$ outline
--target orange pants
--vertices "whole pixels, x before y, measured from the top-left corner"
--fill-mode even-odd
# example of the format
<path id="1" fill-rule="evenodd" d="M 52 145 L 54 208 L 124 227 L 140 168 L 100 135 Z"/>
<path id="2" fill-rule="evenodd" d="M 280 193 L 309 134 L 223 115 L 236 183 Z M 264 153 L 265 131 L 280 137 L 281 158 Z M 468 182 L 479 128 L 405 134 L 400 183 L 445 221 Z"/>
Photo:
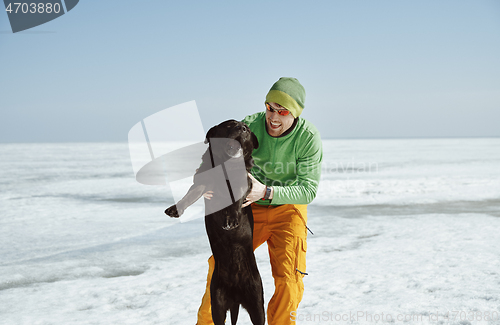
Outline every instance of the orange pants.
<path id="1" fill-rule="evenodd" d="M 302 279 L 304 275 L 297 271 L 306 272 L 306 261 L 305 261 L 307 245 L 306 241 L 307 231 L 305 226 L 307 221 L 307 205 L 294 205 L 290 204 L 278 206 L 263 206 L 252 204 L 254 220 L 253 246 L 254 250 L 266 241 L 267 243 L 275 286 L 275 292 L 268 305 L 267 312 L 267 320 L 269 325 L 278 325 L 292 324 L 290 312 L 296 311 L 303 295 L 304 287 Z M 213 324 L 211 313 L 210 284 L 215 264 L 213 256 L 208 259 L 209 269 L 207 280 L 207 285 L 198 314 L 198 320 L 197 325 Z"/>

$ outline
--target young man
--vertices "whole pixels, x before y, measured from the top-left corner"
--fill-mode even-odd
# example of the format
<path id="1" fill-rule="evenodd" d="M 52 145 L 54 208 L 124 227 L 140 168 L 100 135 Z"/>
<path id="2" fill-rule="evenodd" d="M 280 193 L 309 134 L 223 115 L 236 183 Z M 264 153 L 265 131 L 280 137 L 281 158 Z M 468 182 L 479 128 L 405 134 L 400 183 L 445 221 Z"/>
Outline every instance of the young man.
<path id="1" fill-rule="evenodd" d="M 266 111 L 248 116 L 243 120 L 257 137 L 259 142 L 259 148 L 253 151 L 254 167 L 251 175 L 253 186 L 244 206 L 252 204 L 254 223 L 253 245 L 254 250 L 267 241 L 275 288 L 275 292 L 269 303 L 267 310 L 267 324 L 277 325 L 292 324 L 290 312 L 296 311 L 302 298 L 304 288 L 302 279 L 306 271 L 307 205 L 315 198 L 319 183 L 322 158 L 322 144 L 318 130 L 309 122 L 299 117 L 304 109 L 305 90 L 296 78 L 280 78 L 271 88 L 266 97 Z M 206 290 L 198 315 L 198 325 L 212 324 L 210 301 L 210 282 L 214 267 L 214 259 L 210 256 Z"/>

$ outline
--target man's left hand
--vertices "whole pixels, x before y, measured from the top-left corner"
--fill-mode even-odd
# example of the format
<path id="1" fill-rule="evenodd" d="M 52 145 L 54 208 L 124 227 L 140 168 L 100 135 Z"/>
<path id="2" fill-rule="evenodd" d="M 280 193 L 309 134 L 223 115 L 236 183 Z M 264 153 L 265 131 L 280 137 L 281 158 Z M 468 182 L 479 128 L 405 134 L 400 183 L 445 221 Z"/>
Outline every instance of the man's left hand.
<path id="1" fill-rule="evenodd" d="M 253 177 L 249 172 L 248 175 L 250 178 L 252 182 L 252 187 L 251 191 L 246 198 L 246 200 L 241 207 L 245 207 L 258 200 L 264 197 L 265 195 L 266 190 L 266 186 Z"/>

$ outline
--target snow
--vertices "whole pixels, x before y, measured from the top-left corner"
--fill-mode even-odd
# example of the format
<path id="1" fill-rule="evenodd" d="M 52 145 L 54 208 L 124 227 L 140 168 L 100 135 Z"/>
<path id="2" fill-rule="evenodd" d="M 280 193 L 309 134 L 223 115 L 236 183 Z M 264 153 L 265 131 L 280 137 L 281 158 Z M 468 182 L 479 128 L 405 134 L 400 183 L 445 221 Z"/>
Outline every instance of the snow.
<path id="1" fill-rule="evenodd" d="M 357 169 L 324 170 L 318 199 L 309 206 L 308 226 L 315 234 L 309 234 L 304 296 L 300 307 L 290 315 L 299 324 L 500 324 L 500 167 L 499 139 L 427 139 L 423 140 L 345 140 L 325 141 L 325 162 L 330 166 L 351 162 L 377 162 L 377 172 Z M 195 324 L 197 310 L 205 290 L 210 250 L 201 215 L 187 222 L 168 219 L 162 211 L 172 203 L 172 198 L 165 187 L 147 187 L 134 181 L 126 144 L 0 144 L 4 157 L 0 162 L 2 191 L 0 197 L 0 324 Z M 274 291 L 266 244 L 255 251 L 264 286 L 266 306 Z M 247 313 L 242 311 L 237 324 L 251 324 Z"/>

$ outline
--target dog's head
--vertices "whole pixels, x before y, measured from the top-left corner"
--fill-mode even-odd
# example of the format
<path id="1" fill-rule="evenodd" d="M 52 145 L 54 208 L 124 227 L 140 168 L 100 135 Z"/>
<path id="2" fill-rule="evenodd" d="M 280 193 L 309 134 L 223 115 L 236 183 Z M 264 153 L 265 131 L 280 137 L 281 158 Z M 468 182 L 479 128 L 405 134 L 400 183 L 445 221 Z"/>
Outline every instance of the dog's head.
<path id="1" fill-rule="evenodd" d="M 205 143 L 209 143 L 211 139 L 221 139 L 221 141 L 211 141 L 213 154 L 219 158 L 225 160 L 232 158 L 238 158 L 242 156 L 244 157 L 245 162 L 251 162 L 252 150 L 258 148 L 258 140 L 254 133 L 251 132 L 249 128 L 245 123 L 234 120 L 229 120 L 211 128 L 207 133 Z M 215 142 L 218 145 L 213 145 Z"/>

